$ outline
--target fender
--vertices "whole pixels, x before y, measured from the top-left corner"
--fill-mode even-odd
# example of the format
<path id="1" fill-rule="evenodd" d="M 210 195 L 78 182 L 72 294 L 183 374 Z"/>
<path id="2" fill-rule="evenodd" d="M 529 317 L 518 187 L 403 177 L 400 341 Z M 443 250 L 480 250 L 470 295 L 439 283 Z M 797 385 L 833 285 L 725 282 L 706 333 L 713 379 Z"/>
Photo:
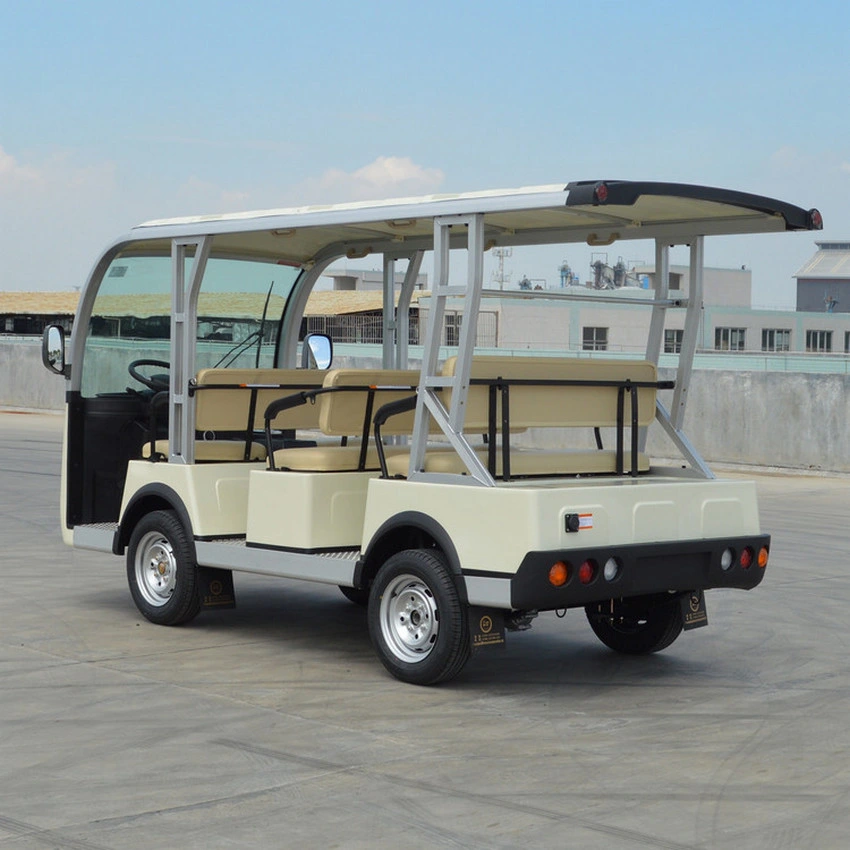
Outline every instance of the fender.
<path id="1" fill-rule="evenodd" d="M 145 514 L 155 510 L 174 510 L 187 532 L 192 550 L 193 559 L 197 560 L 194 543 L 194 536 L 190 516 L 180 496 L 169 486 L 156 482 L 145 485 L 136 492 L 130 500 L 121 518 L 113 540 L 113 554 L 123 555 L 137 521 Z"/>
<path id="2" fill-rule="evenodd" d="M 376 531 L 358 562 L 354 576 L 355 586 L 360 587 L 377 571 L 376 560 L 380 559 L 381 564 L 390 555 L 410 546 L 399 545 L 399 539 L 411 531 L 418 531 L 433 542 L 444 554 L 448 566 L 454 578 L 462 602 L 468 603 L 465 581 L 457 551 L 449 535 L 443 527 L 429 515 L 416 511 L 404 511 L 386 520 Z"/>

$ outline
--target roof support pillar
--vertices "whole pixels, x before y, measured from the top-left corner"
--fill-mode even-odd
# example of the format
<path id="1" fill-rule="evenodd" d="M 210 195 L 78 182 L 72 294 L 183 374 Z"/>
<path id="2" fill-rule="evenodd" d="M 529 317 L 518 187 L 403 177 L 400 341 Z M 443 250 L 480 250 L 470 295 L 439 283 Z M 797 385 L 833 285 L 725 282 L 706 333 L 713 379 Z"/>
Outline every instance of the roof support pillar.
<path id="1" fill-rule="evenodd" d="M 477 328 L 477 319 L 483 285 L 484 215 L 480 214 L 443 216 L 434 218 L 434 251 L 435 275 L 420 377 L 408 476 L 412 480 L 428 480 L 423 467 L 431 418 L 440 427 L 468 470 L 468 477 L 456 476 L 458 481 L 494 486 L 495 482 L 466 439 L 463 433 L 472 357 Z M 452 297 L 463 298 L 463 317 L 454 376 L 446 377 L 437 374 L 446 301 Z M 453 228 L 456 232 L 466 228 L 468 264 L 465 284 L 449 284 L 450 243 Z M 449 405 L 444 405 L 449 391 L 451 395 Z"/>
<path id="2" fill-rule="evenodd" d="M 170 374 L 171 390 L 169 402 L 169 463 L 194 464 L 194 398 L 189 395 L 189 382 L 195 375 L 195 351 L 197 331 L 197 306 L 198 296 L 212 241 L 211 235 L 193 238 L 176 238 L 172 240 L 172 303 L 170 353 L 171 367 Z M 188 282 L 185 274 L 187 261 L 193 255 Z"/>

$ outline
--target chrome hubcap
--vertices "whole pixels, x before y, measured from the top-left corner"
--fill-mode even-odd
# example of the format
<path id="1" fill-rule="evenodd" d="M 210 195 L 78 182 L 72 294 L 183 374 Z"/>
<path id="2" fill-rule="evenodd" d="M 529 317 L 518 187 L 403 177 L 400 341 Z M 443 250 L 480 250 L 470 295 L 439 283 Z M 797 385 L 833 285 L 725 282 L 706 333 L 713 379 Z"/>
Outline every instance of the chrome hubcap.
<path id="1" fill-rule="evenodd" d="M 160 532 L 149 532 L 140 541 L 136 550 L 135 563 L 135 573 L 138 589 L 147 603 L 156 607 L 161 607 L 169 601 L 173 593 L 177 575 L 177 562 L 170 542 Z"/>
<path id="2" fill-rule="evenodd" d="M 380 606 L 380 620 L 382 635 L 392 653 L 400 660 L 410 663 L 415 663 L 426 659 L 435 645 L 439 629 L 439 614 L 435 598 L 426 584 L 420 579 L 411 575 L 401 575 L 392 580 L 384 592 Z"/>

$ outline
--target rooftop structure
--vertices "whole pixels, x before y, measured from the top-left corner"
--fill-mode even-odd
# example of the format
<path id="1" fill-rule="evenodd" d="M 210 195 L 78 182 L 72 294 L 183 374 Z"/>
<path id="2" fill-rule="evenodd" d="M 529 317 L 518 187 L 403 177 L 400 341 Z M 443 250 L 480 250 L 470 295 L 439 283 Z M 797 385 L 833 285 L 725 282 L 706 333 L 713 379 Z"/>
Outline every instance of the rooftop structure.
<path id="1" fill-rule="evenodd" d="M 797 280 L 797 297 L 796 310 L 804 312 L 850 312 L 850 241 L 815 242 L 818 248 L 817 252 L 794 276 Z"/>

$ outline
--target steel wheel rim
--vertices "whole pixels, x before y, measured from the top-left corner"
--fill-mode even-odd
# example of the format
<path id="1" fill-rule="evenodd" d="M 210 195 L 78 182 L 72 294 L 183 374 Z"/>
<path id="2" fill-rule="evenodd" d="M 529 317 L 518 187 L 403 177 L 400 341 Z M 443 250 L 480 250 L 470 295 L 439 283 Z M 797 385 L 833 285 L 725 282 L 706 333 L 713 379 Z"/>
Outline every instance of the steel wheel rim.
<path id="1" fill-rule="evenodd" d="M 439 629 L 439 615 L 436 599 L 428 586 L 420 579 L 412 575 L 401 575 L 392 580 L 384 591 L 380 606 L 380 625 L 383 638 L 393 655 L 400 660 L 409 663 L 417 663 L 426 659 L 434 649 Z"/>
<path id="2" fill-rule="evenodd" d="M 149 532 L 142 537 L 136 550 L 135 561 L 135 571 L 136 583 L 142 596 L 147 603 L 155 607 L 163 607 L 171 598 L 175 587 L 177 575 L 177 561 L 171 543 L 159 532 Z"/>

